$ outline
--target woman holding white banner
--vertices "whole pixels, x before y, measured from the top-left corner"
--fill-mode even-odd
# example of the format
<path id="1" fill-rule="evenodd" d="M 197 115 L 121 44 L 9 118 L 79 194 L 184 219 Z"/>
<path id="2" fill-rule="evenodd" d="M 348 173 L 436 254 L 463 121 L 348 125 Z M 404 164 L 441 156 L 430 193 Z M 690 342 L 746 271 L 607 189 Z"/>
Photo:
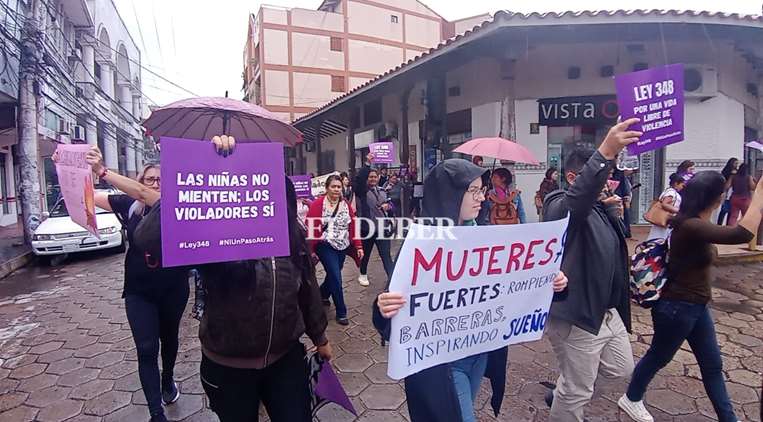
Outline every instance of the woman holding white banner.
<path id="1" fill-rule="evenodd" d="M 125 309 L 137 351 L 139 376 L 148 407 L 152 422 L 166 422 L 163 406 L 176 402 L 180 394 L 173 377 L 173 373 L 179 345 L 178 336 L 180 322 L 189 296 L 188 271 L 182 267 L 162 268 L 159 261 L 133 246 L 133 237 L 138 224 L 160 198 L 160 170 L 158 165 L 147 165 L 139 175 L 137 182 L 110 170 L 103 163 L 102 155 L 98 147 L 93 146 L 85 158 L 96 175 L 125 194 L 95 193 L 95 206 L 114 212 L 125 228 L 130 246 L 125 255 L 125 278 L 122 296 L 125 300 Z M 162 368 L 160 377 L 158 359 L 161 350 Z M 53 161 L 58 160 L 54 154 Z"/>
<path id="2" fill-rule="evenodd" d="M 509 348 L 505 347 L 489 353 L 481 353 L 426 369 L 405 378 L 405 388 L 409 413 L 412 422 L 476 422 L 473 405 L 483 377 L 489 377 L 493 390 L 491 404 L 496 415 L 500 408 L 505 386 L 507 354 Z M 475 220 L 485 199 L 489 173 L 471 162 L 461 159 L 450 159 L 442 162 L 431 170 L 424 183 L 424 193 L 422 217 L 450 219 L 454 224 L 468 226 L 476 225 Z M 388 340 L 390 332 L 390 319 L 397 314 L 406 303 L 401 293 L 385 292 L 378 296 L 373 308 L 373 322 L 384 338 Z M 562 292 L 567 286 L 567 277 L 560 273 L 553 282 L 554 292 Z"/>

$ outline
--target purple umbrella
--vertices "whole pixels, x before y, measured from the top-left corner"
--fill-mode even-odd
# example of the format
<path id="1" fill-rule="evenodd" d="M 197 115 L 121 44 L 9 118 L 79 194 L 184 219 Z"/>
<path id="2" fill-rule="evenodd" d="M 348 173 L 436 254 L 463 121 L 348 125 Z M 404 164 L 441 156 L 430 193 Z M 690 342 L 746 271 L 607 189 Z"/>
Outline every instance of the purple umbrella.
<path id="1" fill-rule="evenodd" d="M 228 98 L 216 97 L 199 97 L 177 101 L 166 106 L 156 109 L 143 124 L 149 135 L 159 138 L 167 136 L 171 137 L 207 140 L 217 135 L 227 134 L 243 141 L 259 141 L 280 142 L 291 147 L 302 142 L 302 134 L 294 127 L 281 121 L 271 112 L 254 104 Z"/>

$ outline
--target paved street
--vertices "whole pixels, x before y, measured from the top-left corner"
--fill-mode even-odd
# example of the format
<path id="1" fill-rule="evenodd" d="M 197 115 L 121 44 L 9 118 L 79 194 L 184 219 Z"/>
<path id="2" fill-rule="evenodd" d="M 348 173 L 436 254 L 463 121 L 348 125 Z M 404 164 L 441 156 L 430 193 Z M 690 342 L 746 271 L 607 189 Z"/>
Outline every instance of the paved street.
<path id="1" fill-rule="evenodd" d="M 0 282 L 0 421 L 75 421 L 79 422 L 144 421 L 148 419 L 145 400 L 138 381 L 135 349 L 120 298 L 122 279 L 121 255 L 102 254 L 82 257 L 56 268 L 27 268 Z M 355 282 L 356 270 L 350 263 L 346 267 L 346 300 L 350 309 L 351 326 L 336 326 L 330 314 L 329 338 L 335 346 L 335 366 L 360 415 L 359 421 L 406 421 L 407 415 L 402 386 L 386 377 L 386 352 L 370 324 L 370 301 L 383 286 L 380 261 L 372 262 L 372 286 L 364 289 Z M 715 314 L 732 399 L 739 416 L 745 421 L 758 421 L 759 391 L 763 366 L 763 264 L 721 267 L 719 271 L 721 280 L 715 292 Z M 506 395 L 499 421 L 545 421 L 549 412 L 542 399 L 545 389 L 538 381 L 554 381 L 555 361 L 547 341 L 512 347 Z M 653 382 L 647 398 L 657 421 L 714 421 L 714 414 L 703 390 L 695 360 L 688 349 L 681 351 Z M 196 321 L 186 316 L 182 322 L 180 355 L 175 373 L 182 393 L 179 402 L 166 408 L 169 419 L 199 422 L 217 420 L 208 409 L 198 375 L 200 352 Z M 626 421 L 614 403 L 626 386 L 622 383 L 602 382 L 588 412 L 589 421 Z M 634 351 L 637 356 L 644 354 L 651 337 L 651 322 L 647 312 L 634 308 Z M 350 421 L 354 417 L 334 406 L 320 410 L 321 421 Z M 484 383 L 478 401 L 480 420 L 493 420 L 487 403 L 489 387 Z"/>

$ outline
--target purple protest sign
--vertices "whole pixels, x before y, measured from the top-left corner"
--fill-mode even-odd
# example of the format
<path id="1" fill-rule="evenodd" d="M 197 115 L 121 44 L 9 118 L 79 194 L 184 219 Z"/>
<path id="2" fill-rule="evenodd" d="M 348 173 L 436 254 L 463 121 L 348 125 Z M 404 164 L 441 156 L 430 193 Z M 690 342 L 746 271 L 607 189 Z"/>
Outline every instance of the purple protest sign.
<path id="1" fill-rule="evenodd" d="M 616 76 L 615 81 L 618 104 L 622 120 L 636 117 L 641 120 L 638 124 L 632 125 L 630 129 L 644 132 L 639 141 L 628 146 L 628 151 L 632 156 L 667 146 L 684 140 L 684 69 L 683 64 L 675 64 Z"/>
<path id="2" fill-rule="evenodd" d="M 289 255 L 288 225 L 283 154 L 283 145 L 279 143 L 238 143 L 235 152 L 227 158 L 217 154 L 210 142 L 172 138 L 162 138 L 161 160 L 162 194 L 161 222 L 163 263 L 165 267 Z"/>
<path id="3" fill-rule="evenodd" d="M 297 198 L 312 198 L 311 183 L 311 179 L 310 175 L 294 175 L 289 177 L 293 184 L 295 189 Z"/>
<path id="4" fill-rule="evenodd" d="M 386 164 L 390 164 L 394 162 L 394 156 L 395 148 L 393 142 L 377 142 L 369 144 L 369 151 L 373 156 L 372 163 Z"/>

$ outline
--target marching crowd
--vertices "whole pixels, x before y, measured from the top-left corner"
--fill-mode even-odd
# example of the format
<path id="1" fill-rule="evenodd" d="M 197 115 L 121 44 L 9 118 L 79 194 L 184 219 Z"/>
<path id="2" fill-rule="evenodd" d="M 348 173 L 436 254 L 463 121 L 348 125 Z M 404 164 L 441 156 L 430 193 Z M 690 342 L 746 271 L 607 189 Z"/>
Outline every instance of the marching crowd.
<path id="1" fill-rule="evenodd" d="M 596 151 L 579 147 L 567 155 L 562 171 L 550 168 L 534 197 L 535 208 L 543 222 L 570 217 L 561 271 L 553 282 L 554 296 L 546 333 L 558 361 L 559 379 L 545 400 L 551 405 L 550 422 L 583 422 L 585 405 L 591 400 L 598 377 L 631 379 L 617 405 L 637 422 L 653 421 L 642 400 L 650 382 L 687 340 L 698 362 L 707 394 L 720 422 L 738 421 L 726 390 L 720 352 L 709 307 L 713 280 L 710 269 L 717 254 L 716 244 L 746 244 L 757 232 L 763 210 L 763 182 L 752 179 L 746 166 L 733 158 L 722 171 L 694 171 L 694 163 L 684 162 L 647 214 L 653 226 L 649 239 L 667 239 L 667 281 L 651 310 L 654 332 L 650 349 L 636 365 L 628 335 L 631 325 L 630 259 L 626 239 L 630 237 L 629 201 L 633 188 L 627 173 L 614 168 L 618 153 L 642 135 L 628 128 L 639 120 L 631 119 L 614 125 Z M 358 284 L 369 286 L 368 263 L 374 247 L 380 256 L 388 283 L 395 267 L 389 233 L 394 228 L 364 224 L 364 220 L 404 215 L 401 197 L 411 186 L 368 163 L 352 179 L 346 173 L 326 179 L 326 194 L 312 201 L 299 200 L 287 177 L 290 256 L 199 265 L 192 270 L 198 277 L 194 315 L 200 319 L 199 333 L 202 349 L 200 376 L 211 407 L 222 421 L 256 421 L 261 402 L 273 422 L 311 421 L 311 406 L 305 346 L 299 340 L 305 333 L 324 360 L 330 360 L 333 352 L 327 335 L 326 307 L 334 305 L 337 324 L 348 325 L 341 272 L 348 255 L 359 268 Z M 157 231 L 141 230 L 141 222 L 160 207 L 160 167 L 148 165 L 135 181 L 107 169 L 96 146 L 86 156 L 95 174 L 124 193 L 96 196 L 96 206 L 115 212 L 126 229 L 130 245 L 125 258 L 124 298 L 127 315 L 137 349 L 140 379 L 152 422 L 166 421 L 163 408 L 177 401 L 180 394 L 172 376 L 178 349 L 178 329 L 189 295 L 189 268 L 162 268 L 160 252 L 142 245 L 160 242 Z M 525 207 L 511 171 L 502 167 L 490 172 L 476 160 L 448 159 L 436 165 L 424 179 L 420 216 L 450 219 L 460 226 L 519 224 L 526 222 Z M 473 406 L 483 376 L 490 379 L 494 397 L 491 403 L 497 413 L 505 389 L 508 349 L 504 348 L 428 368 L 404 379 L 410 419 L 415 422 L 475 421 Z M 385 289 L 373 303 L 373 323 L 384 339 L 389 338 L 390 319 L 406 306 L 403 294 Z M 211 140 L 220 155 L 234 153 L 234 138 L 220 135 Z M 314 269 L 319 261 L 327 273 L 320 286 Z M 720 207 L 717 221 L 710 221 Z"/>

